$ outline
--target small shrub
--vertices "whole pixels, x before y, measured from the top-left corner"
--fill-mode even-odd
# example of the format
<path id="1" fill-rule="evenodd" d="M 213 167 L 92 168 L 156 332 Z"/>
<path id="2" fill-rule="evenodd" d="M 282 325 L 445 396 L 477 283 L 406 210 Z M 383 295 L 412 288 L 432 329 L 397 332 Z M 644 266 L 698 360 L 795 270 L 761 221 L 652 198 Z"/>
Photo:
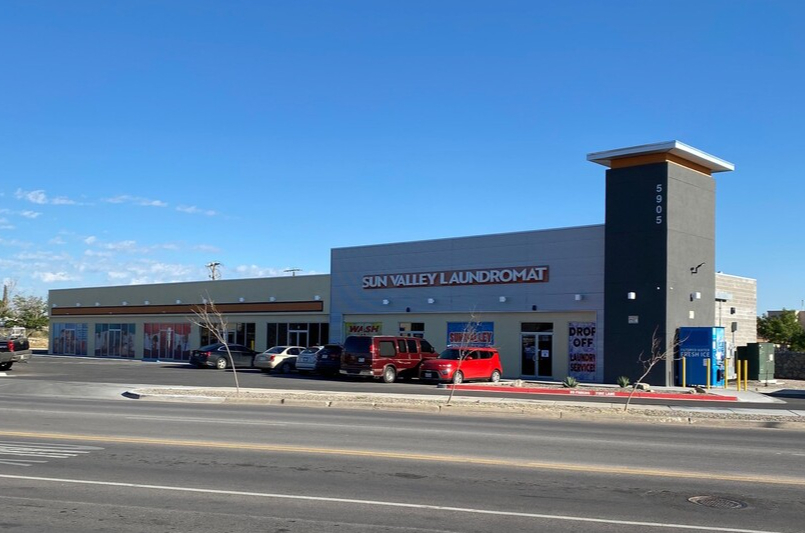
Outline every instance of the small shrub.
<path id="1" fill-rule="evenodd" d="M 562 383 L 564 387 L 569 388 L 576 388 L 579 384 L 578 380 L 576 378 L 569 376 L 567 376 L 563 381 Z"/>
<path id="2" fill-rule="evenodd" d="M 616 381 L 619 386 L 619 387 L 624 388 L 628 387 L 630 384 L 630 380 L 628 377 L 624 376 L 619 376 Z"/>

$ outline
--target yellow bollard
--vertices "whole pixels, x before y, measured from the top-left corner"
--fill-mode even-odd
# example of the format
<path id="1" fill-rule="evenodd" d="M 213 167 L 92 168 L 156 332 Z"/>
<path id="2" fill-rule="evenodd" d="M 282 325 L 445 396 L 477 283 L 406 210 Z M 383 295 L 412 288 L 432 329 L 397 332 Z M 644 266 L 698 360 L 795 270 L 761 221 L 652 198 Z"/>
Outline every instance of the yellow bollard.
<path id="1" fill-rule="evenodd" d="M 736 360 L 736 378 L 737 390 L 740 391 L 741 389 L 741 362 L 740 360 Z"/>
<path id="2" fill-rule="evenodd" d="M 748 360 L 743 360 L 744 366 L 743 371 L 744 381 L 744 390 L 748 392 Z"/>
<path id="3" fill-rule="evenodd" d="M 686 359 L 684 356 L 682 359 L 682 387 L 686 389 Z"/>
<path id="4" fill-rule="evenodd" d="M 708 359 L 707 363 L 706 382 L 707 380 L 706 387 L 708 389 L 710 389 L 711 385 L 711 365 L 709 360 Z"/>

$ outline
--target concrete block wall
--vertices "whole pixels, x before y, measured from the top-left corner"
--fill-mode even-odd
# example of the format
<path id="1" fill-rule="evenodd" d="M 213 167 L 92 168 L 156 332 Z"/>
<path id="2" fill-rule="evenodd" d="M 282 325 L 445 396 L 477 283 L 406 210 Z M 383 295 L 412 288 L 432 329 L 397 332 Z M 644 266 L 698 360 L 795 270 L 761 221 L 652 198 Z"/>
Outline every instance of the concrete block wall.
<path id="1" fill-rule="evenodd" d="M 715 326 L 723 326 L 726 330 L 726 338 L 728 342 L 733 343 L 733 335 L 731 331 L 731 322 L 738 322 L 738 329 L 734 335 L 734 346 L 743 346 L 757 341 L 757 279 L 748 278 L 730 275 L 718 272 L 716 276 L 716 297 L 728 295 L 727 301 L 715 301 Z M 731 313 L 731 308 L 735 308 L 735 314 Z"/>

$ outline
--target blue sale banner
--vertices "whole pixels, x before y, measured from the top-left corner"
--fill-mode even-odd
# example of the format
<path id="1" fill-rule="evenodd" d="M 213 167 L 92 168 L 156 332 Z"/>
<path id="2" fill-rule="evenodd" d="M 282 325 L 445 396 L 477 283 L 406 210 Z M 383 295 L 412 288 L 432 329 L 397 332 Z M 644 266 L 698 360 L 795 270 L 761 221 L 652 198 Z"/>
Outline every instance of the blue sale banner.
<path id="1" fill-rule="evenodd" d="M 470 346 L 474 346 L 478 347 L 485 346 L 492 346 L 494 343 L 494 322 L 447 322 L 447 345 Z"/>

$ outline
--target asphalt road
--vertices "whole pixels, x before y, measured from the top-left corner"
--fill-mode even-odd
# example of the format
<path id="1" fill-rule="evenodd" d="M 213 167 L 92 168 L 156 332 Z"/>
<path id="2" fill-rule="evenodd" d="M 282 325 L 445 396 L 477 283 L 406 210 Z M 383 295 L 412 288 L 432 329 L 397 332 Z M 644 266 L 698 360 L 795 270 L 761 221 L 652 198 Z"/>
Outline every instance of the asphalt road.
<path id="1" fill-rule="evenodd" d="M 8 373 L 16 382 L 30 380 L 40 382 L 33 387 L 51 387 L 59 383 L 64 388 L 66 383 L 106 383 L 130 386 L 145 385 L 216 387 L 233 387 L 234 383 L 232 370 L 222 371 L 194 368 L 189 365 L 168 362 L 154 363 L 149 362 L 49 356 L 36 356 L 29 364 L 17 364 Z M 433 385 L 420 383 L 416 380 L 388 384 L 362 379 L 331 378 L 293 373 L 287 375 L 267 374 L 255 369 L 238 369 L 237 374 L 240 387 L 291 390 L 351 392 L 363 393 L 372 392 L 439 395 L 448 395 L 449 391 L 437 388 Z M 805 410 L 805 391 L 791 391 L 791 395 L 778 395 L 779 403 L 760 403 L 742 402 L 739 406 L 744 408 Z M 558 396 L 509 393 L 495 393 L 459 391 L 460 396 L 556 400 Z M 625 402 L 624 399 L 608 397 L 573 397 L 574 401 L 613 403 Z M 649 405 L 667 405 L 667 400 L 633 399 L 631 403 Z M 676 400 L 674 406 L 702 406 L 701 402 Z M 0 393 L 4 383 L 0 379 Z"/>
<path id="2" fill-rule="evenodd" d="M 15 368 L 0 380 L 0 490 L 3 496 L 0 528 L 20 532 L 145 532 L 298 532 L 484 532 L 504 528 L 512 531 L 593 532 L 684 531 L 785 532 L 803 531 L 805 472 L 801 430 L 647 425 L 491 416 L 461 416 L 223 404 L 165 404 L 122 399 L 120 390 L 141 385 L 232 386 L 232 373 L 191 369 L 183 365 L 43 357 Z M 434 387 L 412 383 L 389 384 L 269 375 L 245 370 L 239 373 L 242 386 L 285 389 L 375 391 L 434 394 Z"/>
<path id="3" fill-rule="evenodd" d="M 18 396 L 0 391 L 0 487 L 3 505 L 0 529 L 18 532 L 234 532 L 488 532 L 493 530 L 571 532 L 803 532 L 805 455 L 802 451 L 802 431 L 692 427 L 515 418 L 457 416 L 220 404 L 171 404 L 116 400 Z M 700 496 L 708 506 L 690 502 Z"/>

